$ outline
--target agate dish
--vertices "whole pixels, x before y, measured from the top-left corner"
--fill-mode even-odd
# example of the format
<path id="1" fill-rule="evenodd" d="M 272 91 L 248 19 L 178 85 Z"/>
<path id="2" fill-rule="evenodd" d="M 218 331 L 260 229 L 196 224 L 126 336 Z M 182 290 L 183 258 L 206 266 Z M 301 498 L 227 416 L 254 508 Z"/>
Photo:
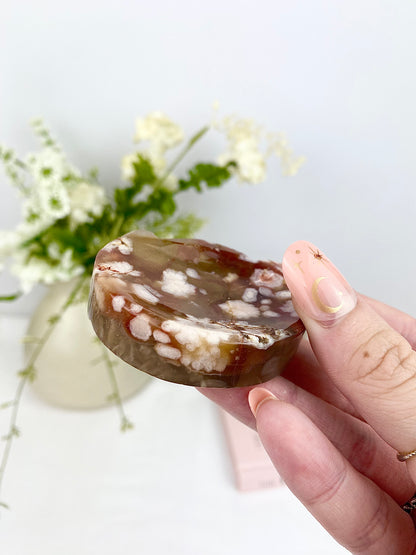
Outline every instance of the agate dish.
<path id="1" fill-rule="evenodd" d="M 243 254 L 227 247 L 197 239 L 161 239 L 148 232 L 133 231 L 105 246 L 97 255 L 92 279 L 89 312 L 97 336 L 112 352 L 135 368 L 162 379 L 181 384 L 204 387 L 230 387 L 254 385 L 264 382 L 279 374 L 294 355 L 305 328 L 293 308 L 290 293 L 285 283 L 280 264 L 269 261 L 251 261 Z"/>

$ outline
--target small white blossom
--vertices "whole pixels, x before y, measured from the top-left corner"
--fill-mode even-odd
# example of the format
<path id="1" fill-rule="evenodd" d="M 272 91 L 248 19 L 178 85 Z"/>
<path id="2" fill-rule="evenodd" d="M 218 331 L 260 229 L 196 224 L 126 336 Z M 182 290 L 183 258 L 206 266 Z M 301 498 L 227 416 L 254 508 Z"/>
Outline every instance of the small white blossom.
<path id="1" fill-rule="evenodd" d="M 83 223 L 91 221 L 91 216 L 101 216 L 104 207 L 107 203 L 107 199 L 104 191 L 101 186 L 84 182 L 78 183 L 69 190 L 69 208 L 72 221 L 76 223 Z"/>
<path id="2" fill-rule="evenodd" d="M 121 169 L 122 179 L 126 181 L 130 181 L 134 176 L 134 168 L 133 164 L 137 159 L 137 153 L 132 153 L 127 155 L 126 155 L 122 158 L 121 165 Z"/>
<path id="3" fill-rule="evenodd" d="M 22 202 L 22 211 L 24 219 L 17 227 L 17 232 L 21 235 L 23 239 L 27 239 L 39 233 L 54 223 L 55 218 L 51 217 L 50 213 L 43 210 L 41 206 L 39 196 L 32 194 Z"/>
<path id="4" fill-rule="evenodd" d="M 13 256 L 17 250 L 19 244 L 22 240 L 21 236 L 15 231 L 2 230 L 0 233 L 0 270 L 3 270 L 5 260 L 9 257 Z"/>
<path id="5" fill-rule="evenodd" d="M 157 145 L 153 145 L 143 153 L 149 160 L 153 167 L 154 171 L 157 176 L 161 176 L 164 172 L 166 168 L 167 164 L 164 154 L 165 151 Z"/>
<path id="6" fill-rule="evenodd" d="M 26 193 L 23 173 L 21 164 L 16 155 L 13 149 L 9 149 L 2 145 L 0 145 L 0 159 L 3 164 L 5 173 L 9 178 L 13 185 L 20 189 L 20 192 L 24 194 Z"/>
<path id="7" fill-rule="evenodd" d="M 289 148 L 286 136 L 282 133 L 278 134 L 280 135 L 268 134 L 269 146 L 269 152 L 275 154 L 280 160 L 283 175 L 288 176 L 292 176 L 296 174 L 305 161 L 305 157 L 301 156 L 294 156 L 293 150 Z"/>
<path id="8" fill-rule="evenodd" d="M 65 217 L 69 214 L 71 209 L 68 191 L 60 182 L 51 182 L 38 187 L 40 208 L 43 213 L 55 220 L 57 220 Z"/>
<path id="9" fill-rule="evenodd" d="M 225 164 L 230 161 L 234 161 L 238 164 L 235 172 L 240 181 L 255 184 L 263 182 L 266 177 L 266 161 L 262 153 L 255 149 L 241 148 L 237 147 L 231 152 L 225 154 L 219 157 L 219 164 Z"/>
<path id="10" fill-rule="evenodd" d="M 219 164 L 225 164 L 231 161 L 236 162 L 237 166 L 235 171 L 240 181 L 256 184 L 262 182 L 266 176 L 266 158 L 259 148 L 261 137 L 261 128 L 251 120 L 247 119 L 237 119 L 234 117 L 226 117 L 223 121 L 223 126 L 228 142 L 228 147 L 225 153 L 220 156 L 218 160 Z"/>
<path id="11" fill-rule="evenodd" d="M 52 265 L 45 261 L 36 257 L 30 257 L 27 261 L 27 253 L 23 251 L 15 256 L 15 263 L 11 268 L 11 273 L 19 278 L 23 293 L 28 293 L 38 283 L 42 283 L 46 285 L 50 285 L 59 282 L 68 281 L 81 274 L 85 271 L 84 267 L 76 264 L 73 260 L 72 256 L 73 254 L 72 249 L 67 249 L 61 256 L 58 264 Z"/>
<path id="12" fill-rule="evenodd" d="M 169 174 L 166 178 L 165 177 L 161 186 L 164 190 L 171 192 L 173 192 L 177 191 L 178 187 L 178 179 L 175 175 L 171 174 Z"/>
<path id="13" fill-rule="evenodd" d="M 70 174 L 74 174 L 76 172 L 67 162 L 66 158 L 62 152 L 51 147 L 47 147 L 39 152 L 29 154 L 26 159 L 26 163 L 36 183 L 43 184 L 55 183 L 61 181 Z"/>
<path id="14" fill-rule="evenodd" d="M 51 259 L 55 260 L 59 260 L 60 259 L 62 254 L 58 244 L 55 242 L 53 242 L 48 245 L 47 249 L 48 255 Z"/>
<path id="15" fill-rule="evenodd" d="M 216 113 L 210 126 L 224 133 L 228 143 L 226 152 L 219 157 L 218 162 L 223 165 L 233 160 L 237 165 L 234 171 L 240 181 L 256 184 L 262 182 L 266 177 L 267 167 L 266 162 L 268 157 L 272 154 L 276 155 L 280 160 L 283 175 L 294 175 L 304 161 L 304 157 L 295 157 L 292 150 L 288 146 L 286 137 L 282 134 L 266 134 L 263 128 L 249 119 L 240 119 L 235 116 L 224 117 L 222 121 L 216 119 Z"/>
<path id="16" fill-rule="evenodd" d="M 164 151 L 177 145 L 183 141 L 184 135 L 182 128 L 171 120 L 164 114 L 158 111 L 154 111 L 144 118 L 137 119 L 136 124 L 135 142 L 147 141 L 160 148 L 160 150 Z"/>

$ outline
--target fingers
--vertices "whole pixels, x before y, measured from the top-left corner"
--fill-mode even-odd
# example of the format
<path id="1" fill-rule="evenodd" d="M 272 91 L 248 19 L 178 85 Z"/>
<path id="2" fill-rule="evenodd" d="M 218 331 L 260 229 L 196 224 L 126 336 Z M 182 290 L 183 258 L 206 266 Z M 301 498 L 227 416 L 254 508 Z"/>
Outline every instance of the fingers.
<path id="1" fill-rule="evenodd" d="M 397 460 L 394 450 L 387 444 L 365 423 L 311 394 L 282 377 L 278 377 L 265 384 L 266 388 L 281 400 L 291 404 L 302 411 L 322 432 L 352 465 L 355 469 L 374 481 L 398 502 L 403 504 L 414 493 L 415 487 L 404 466 Z M 239 409 L 238 417 L 245 422 L 250 422 L 255 428 L 255 420 L 247 402 L 247 397 L 250 393 L 247 387 L 243 393 L 239 387 L 234 395 L 222 396 L 223 390 L 210 389 L 205 393 L 229 412 L 236 414 L 235 405 Z M 390 479 L 395 475 L 395 480 Z"/>
<path id="2" fill-rule="evenodd" d="M 283 269 L 286 281 L 292 293 L 296 308 L 306 326 L 313 350 L 319 362 L 332 378 L 336 384 L 370 425 L 392 446 L 399 451 L 409 451 L 416 448 L 416 354 L 404 337 L 392 329 L 371 307 L 368 302 L 358 298 L 340 273 L 324 255 L 310 243 L 300 241 L 288 248 L 283 259 Z"/>
<path id="3" fill-rule="evenodd" d="M 311 348 L 308 340 L 304 337 L 295 356 L 283 372 L 283 376 L 297 385 L 346 412 L 355 416 L 360 417 L 349 400 L 345 397 L 328 377 L 327 373 L 322 371 L 318 362 Z M 201 393 L 222 407 L 246 425 L 255 428 L 255 422 L 247 402 L 247 397 L 251 387 L 239 387 L 230 389 L 212 388 L 198 388 Z M 268 387 L 274 388 L 274 378 L 268 382 Z"/>
<path id="4" fill-rule="evenodd" d="M 258 432 L 265 448 L 286 484 L 307 508 L 338 542 L 354 553 L 366 554 L 395 553 L 403 555 L 413 553 L 415 542 L 415 532 L 412 520 L 387 494 L 353 468 L 314 424 L 297 408 L 289 404 L 276 400 L 266 389 L 256 388 L 250 394 L 249 401 L 256 416 Z"/>
<path id="5" fill-rule="evenodd" d="M 400 503 L 404 503 L 415 491 L 415 486 L 402 463 L 398 461 L 394 450 L 373 431 L 369 425 L 329 404 L 282 378 L 277 378 L 264 386 L 279 399 L 294 406 L 305 414 L 320 430 L 352 465 L 356 470 L 371 479 Z"/>

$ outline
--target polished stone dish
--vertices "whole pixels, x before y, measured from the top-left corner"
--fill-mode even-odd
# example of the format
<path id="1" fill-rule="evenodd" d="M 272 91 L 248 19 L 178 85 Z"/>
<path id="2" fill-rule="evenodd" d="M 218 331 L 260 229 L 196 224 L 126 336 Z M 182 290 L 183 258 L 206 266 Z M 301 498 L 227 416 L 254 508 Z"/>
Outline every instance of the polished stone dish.
<path id="1" fill-rule="evenodd" d="M 95 331 L 103 343 L 120 358 L 135 367 L 156 377 L 176 383 L 206 387 L 229 387 L 253 385 L 264 382 L 279 374 L 294 354 L 304 331 L 303 325 L 293 308 L 290 293 L 285 284 L 280 265 L 273 262 L 251 261 L 242 254 L 229 248 L 196 239 L 161 239 L 147 232 L 134 231 L 106 245 L 97 255 L 92 279 L 89 312 Z"/>

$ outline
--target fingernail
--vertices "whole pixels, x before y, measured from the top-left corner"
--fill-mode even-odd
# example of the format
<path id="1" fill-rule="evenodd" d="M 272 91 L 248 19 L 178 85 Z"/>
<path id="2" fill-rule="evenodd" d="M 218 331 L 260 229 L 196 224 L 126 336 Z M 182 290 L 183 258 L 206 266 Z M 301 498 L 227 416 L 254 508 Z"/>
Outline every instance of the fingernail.
<path id="1" fill-rule="evenodd" d="M 258 387 L 253 389 L 249 392 L 248 400 L 250 408 L 255 417 L 261 405 L 270 400 L 277 400 L 276 396 L 269 391 L 265 388 Z"/>
<path id="2" fill-rule="evenodd" d="M 354 291 L 339 271 L 321 251 L 311 243 L 304 241 L 298 241 L 290 246 L 284 255 L 282 265 L 286 283 L 291 291 L 298 310 L 306 315 L 323 324 L 330 324 L 347 314 L 355 307 L 357 299 Z"/>

